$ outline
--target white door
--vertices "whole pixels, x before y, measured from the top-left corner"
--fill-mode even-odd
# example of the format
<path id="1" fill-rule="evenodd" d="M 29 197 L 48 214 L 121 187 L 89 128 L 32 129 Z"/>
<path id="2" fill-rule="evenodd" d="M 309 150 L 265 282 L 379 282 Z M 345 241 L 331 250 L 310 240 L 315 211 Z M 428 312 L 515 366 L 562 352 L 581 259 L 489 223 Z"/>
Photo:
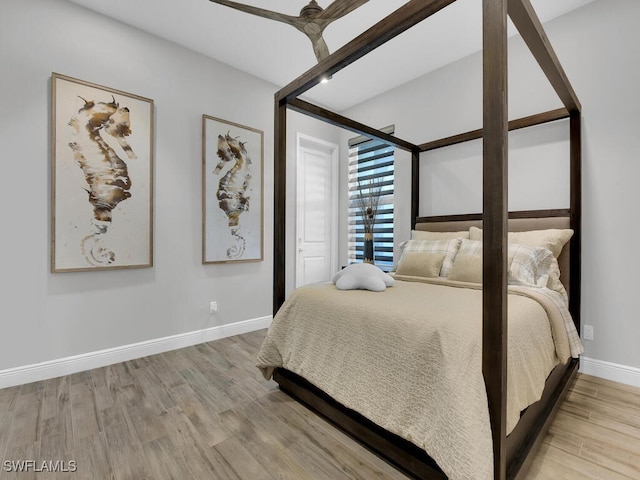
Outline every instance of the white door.
<path id="1" fill-rule="evenodd" d="M 297 220 L 296 228 L 297 236 L 296 276 L 296 287 L 310 283 L 330 280 L 337 269 L 337 233 L 338 151 L 339 146 L 298 133 L 297 140 Z"/>

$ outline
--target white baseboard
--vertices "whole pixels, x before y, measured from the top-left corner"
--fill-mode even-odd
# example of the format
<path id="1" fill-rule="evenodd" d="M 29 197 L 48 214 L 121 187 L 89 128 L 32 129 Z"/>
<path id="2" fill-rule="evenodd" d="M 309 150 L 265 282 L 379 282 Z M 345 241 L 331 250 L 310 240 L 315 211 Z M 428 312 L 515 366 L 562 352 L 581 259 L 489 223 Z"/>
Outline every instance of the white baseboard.
<path id="1" fill-rule="evenodd" d="M 638 368 L 622 365 L 586 357 L 581 357 L 580 362 L 580 372 L 594 376 L 636 387 L 640 387 L 640 369 Z"/>
<path id="2" fill-rule="evenodd" d="M 156 339 L 88 353 L 30 365 L 8 369 L 0 371 L 0 388 L 4 388 L 62 376 L 147 356 L 245 333 L 269 327 L 272 320 L 271 315 L 191 332 Z"/>

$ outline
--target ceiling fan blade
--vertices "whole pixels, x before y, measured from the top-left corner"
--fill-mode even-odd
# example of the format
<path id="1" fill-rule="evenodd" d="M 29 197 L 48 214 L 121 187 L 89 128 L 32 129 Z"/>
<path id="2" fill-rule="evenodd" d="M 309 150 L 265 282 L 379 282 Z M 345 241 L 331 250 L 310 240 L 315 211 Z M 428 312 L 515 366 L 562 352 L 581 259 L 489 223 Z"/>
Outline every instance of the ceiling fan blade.
<path id="1" fill-rule="evenodd" d="M 322 20 L 325 27 L 329 23 L 346 15 L 369 1 L 367 0 L 335 0 L 314 18 L 317 20 Z"/>
<path id="2" fill-rule="evenodd" d="M 244 12 L 265 18 L 282 22 L 299 28 L 299 18 L 281 13 L 243 4 L 228 0 L 209 0 L 213 3 L 222 5 Z"/>
<path id="3" fill-rule="evenodd" d="M 322 36 L 322 32 L 315 35 L 311 34 L 308 36 L 312 43 L 314 53 L 318 61 L 319 62 L 330 55 L 328 47 L 325 41 Z"/>

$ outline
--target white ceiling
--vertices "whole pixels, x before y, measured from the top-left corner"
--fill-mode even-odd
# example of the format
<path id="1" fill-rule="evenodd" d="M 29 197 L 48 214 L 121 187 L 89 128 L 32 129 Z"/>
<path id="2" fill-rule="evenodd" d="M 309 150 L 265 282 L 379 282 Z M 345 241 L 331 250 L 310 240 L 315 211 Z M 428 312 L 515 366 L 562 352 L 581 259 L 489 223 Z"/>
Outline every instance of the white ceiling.
<path id="1" fill-rule="evenodd" d="M 171 41 L 272 83 L 281 88 L 315 65 L 316 61 L 310 41 L 292 26 L 255 16 L 204 0 L 69 0 L 75 3 Z M 337 74 L 331 82 L 319 85 L 305 94 L 305 98 L 339 112 L 399 85 L 481 49 L 481 0 L 458 0 L 443 10 Z M 323 35 L 331 53 L 349 41 L 404 4 L 407 0 L 372 0 L 329 25 Z M 549 20 L 589 3 L 594 0 L 530 0 L 543 23 Z M 308 0 L 241 0 L 240 2 L 296 16 Z M 325 8 L 333 0 L 317 0 Z"/>

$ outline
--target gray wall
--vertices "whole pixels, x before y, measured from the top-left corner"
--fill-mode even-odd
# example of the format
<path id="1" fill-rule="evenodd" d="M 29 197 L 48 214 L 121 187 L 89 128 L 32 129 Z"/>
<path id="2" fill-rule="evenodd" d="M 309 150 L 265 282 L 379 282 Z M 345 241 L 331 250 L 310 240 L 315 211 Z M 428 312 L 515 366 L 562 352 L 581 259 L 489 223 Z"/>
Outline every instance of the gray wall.
<path id="1" fill-rule="evenodd" d="M 273 96 L 277 87 L 185 49 L 62 0 L 3 0 L 0 4 L 0 139 L 4 172 L 0 198 L 3 209 L 0 247 L 4 257 L 0 271 L 0 328 L 1 332 L 0 370 L 24 366 L 268 316 L 272 312 Z M 54 274 L 49 273 L 50 147 L 50 79 L 52 71 L 154 99 L 156 111 L 155 138 L 155 268 Z M 203 113 L 263 130 L 265 145 L 264 212 L 265 258 L 261 263 L 201 265 L 201 117 Z M 324 127 L 310 133 L 332 141 L 336 131 Z M 290 138 L 300 129 L 313 128 L 309 123 L 297 124 L 295 117 L 290 121 Z M 219 313 L 211 316 L 207 307 L 212 299 L 218 301 Z"/>
<path id="2" fill-rule="evenodd" d="M 582 322 L 594 326 L 595 340 L 585 342 L 585 357 L 602 362 L 610 362 L 635 369 L 640 368 L 640 307 L 636 295 L 638 262 L 632 253 L 640 233 L 637 210 L 640 198 L 637 182 L 640 177 L 640 141 L 638 116 L 640 75 L 640 34 L 636 21 L 640 16 L 640 2 L 632 0 L 599 0 L 546 24 L 547 33 L 583 105 L 583 283 Z M 482 125 L 482 83 L 480 54 L 475 54 L 349 110 L 346 115 L 374 127 L 395 123 L 397 136 L 418 143 L 478 128 Z M 561 122 L 510 134 L 510 209 L 568 208 L 568 121 Z M 421 163 L 422 182 L 421 215 L 477 212 L 481 210 L 481 141 L 423 155 Z M 522 41 L 517 36 L 509 42 L 509 78 L 510 118 L 517 118 L 562 106 Z M 409 215 L 409 197 L 398 188 L 396 211 Z M 399 241 L 409 237 L 409 229 L 397 229 Z M 397 167 L 405 179 L 408 162 L 398 162 Z"/>

